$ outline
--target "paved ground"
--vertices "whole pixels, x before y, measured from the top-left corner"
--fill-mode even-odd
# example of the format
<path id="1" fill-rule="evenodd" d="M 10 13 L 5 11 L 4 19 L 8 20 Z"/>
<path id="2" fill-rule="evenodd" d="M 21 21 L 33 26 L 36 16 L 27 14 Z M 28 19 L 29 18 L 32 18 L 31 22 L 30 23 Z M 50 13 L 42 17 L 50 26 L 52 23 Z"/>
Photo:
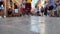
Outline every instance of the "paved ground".
<path id="1" fill-rule="evenodd" d="M 5 19 L 1 18 L 0 19 L 0 34 L 60 34 L 60 17 L 44 17 L 32 16 L 25 16 L 23 17 L 13 17 L 3 18 Z"/>

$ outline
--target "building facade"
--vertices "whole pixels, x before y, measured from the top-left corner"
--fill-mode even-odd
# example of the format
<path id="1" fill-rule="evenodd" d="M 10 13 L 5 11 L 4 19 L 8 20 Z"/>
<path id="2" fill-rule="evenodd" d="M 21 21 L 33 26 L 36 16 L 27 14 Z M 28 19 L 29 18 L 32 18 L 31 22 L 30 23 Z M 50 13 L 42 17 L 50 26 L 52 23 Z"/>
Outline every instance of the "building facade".
<path id="1" fill-rule="evenodd" d="M 19 8 L 22 3 L 22 0 L 5 0 L 5 2 L 6 6 L 5 4 L 6 9 L 5 7 L 6 12 L 5 10 L 6 16 L 8 16 L 8 9 L 12 7 L 14 13 L 14 6 L 15 8 L 14 3 L 16 3 L 16 4 Z"/>

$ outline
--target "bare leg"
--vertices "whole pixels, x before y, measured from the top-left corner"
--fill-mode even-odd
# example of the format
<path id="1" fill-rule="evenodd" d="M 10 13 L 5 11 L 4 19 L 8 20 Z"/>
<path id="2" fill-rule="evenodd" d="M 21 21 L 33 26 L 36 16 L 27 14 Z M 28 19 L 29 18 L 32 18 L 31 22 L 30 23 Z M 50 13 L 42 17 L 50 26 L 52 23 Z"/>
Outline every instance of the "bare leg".
<path id="1" fill-rule="evenodd" d="M 53 16 L 53 12 L 54 11 L 50 10 L 50 16 Z"/>

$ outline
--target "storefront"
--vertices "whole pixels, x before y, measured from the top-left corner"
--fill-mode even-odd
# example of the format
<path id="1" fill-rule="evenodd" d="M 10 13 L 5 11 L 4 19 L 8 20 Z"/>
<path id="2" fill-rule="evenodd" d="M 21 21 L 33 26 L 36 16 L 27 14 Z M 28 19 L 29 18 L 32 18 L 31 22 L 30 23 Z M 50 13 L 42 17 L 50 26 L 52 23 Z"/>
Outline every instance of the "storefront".
<path id="1" fill-rule="evenodd" d="M 12 12 L 10 13 L 11 15 L 9 16 L 13 16 L 17 15 L 18 17 L 19 13 L 17 9 L 20 9 L 18 7 L 20 6 L 21 2 L 21 0 L 19 2 L 16 0 L 6 0 L 6 14 L 7 18 L 9 15 L 8 10 L 11 9 L 12 9 Z"/>

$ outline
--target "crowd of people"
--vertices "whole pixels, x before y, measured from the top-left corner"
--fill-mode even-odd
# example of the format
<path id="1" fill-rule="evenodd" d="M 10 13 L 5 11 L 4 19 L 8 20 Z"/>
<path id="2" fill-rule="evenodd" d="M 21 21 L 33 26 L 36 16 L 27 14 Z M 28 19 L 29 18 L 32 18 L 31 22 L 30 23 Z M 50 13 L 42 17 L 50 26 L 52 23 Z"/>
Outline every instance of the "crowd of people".
<path id="1" fill-rule="evenodd" d="M 19 14 L 20 16 L 29 15 L 41 16 L 45 16 L 43 15 L 48 16 L 58 16 L 59 18 L 60 14 L 60 1 L 56 1 L 53 3 L 51 2 L 50 4 L 49 0 L 47 3 L 46 0 L 43 7 L 42 5 L 40 10 L 39 7 L 35 6 L 34 12 L 32 13 L 31 14 L 31 10 L 26 10 L 22 8 L 22 5 L 20 5 L 19 10 Z M 7 12 L 10 14 L 13 12 L 11 11 L 12 12 Z M 28 9 L 29 9 L 29 8 L 28 7 Z M 9 10 L 10 10 L 10 9 L 9 8 Z"/>
<path id="2" fill-rule="evenodd" d="M 35 11 L 34 11 L 37 15 L 37 12 L 40 12 L 40 15 L 43 16 L 43 15 L 48 16 L 46 15 L 51 16 L 58 16 L 59 18 L 60 14 L 60 1 L 55 1 L 54 3 L 50 2 L 52 3 L 46 2 L 43 4 L 45 5 L 40 8 L 42 9 L 38 9 L 38 7 L 35 7 Z M 41 11 L 38 11 L 39 10 Z"/>

